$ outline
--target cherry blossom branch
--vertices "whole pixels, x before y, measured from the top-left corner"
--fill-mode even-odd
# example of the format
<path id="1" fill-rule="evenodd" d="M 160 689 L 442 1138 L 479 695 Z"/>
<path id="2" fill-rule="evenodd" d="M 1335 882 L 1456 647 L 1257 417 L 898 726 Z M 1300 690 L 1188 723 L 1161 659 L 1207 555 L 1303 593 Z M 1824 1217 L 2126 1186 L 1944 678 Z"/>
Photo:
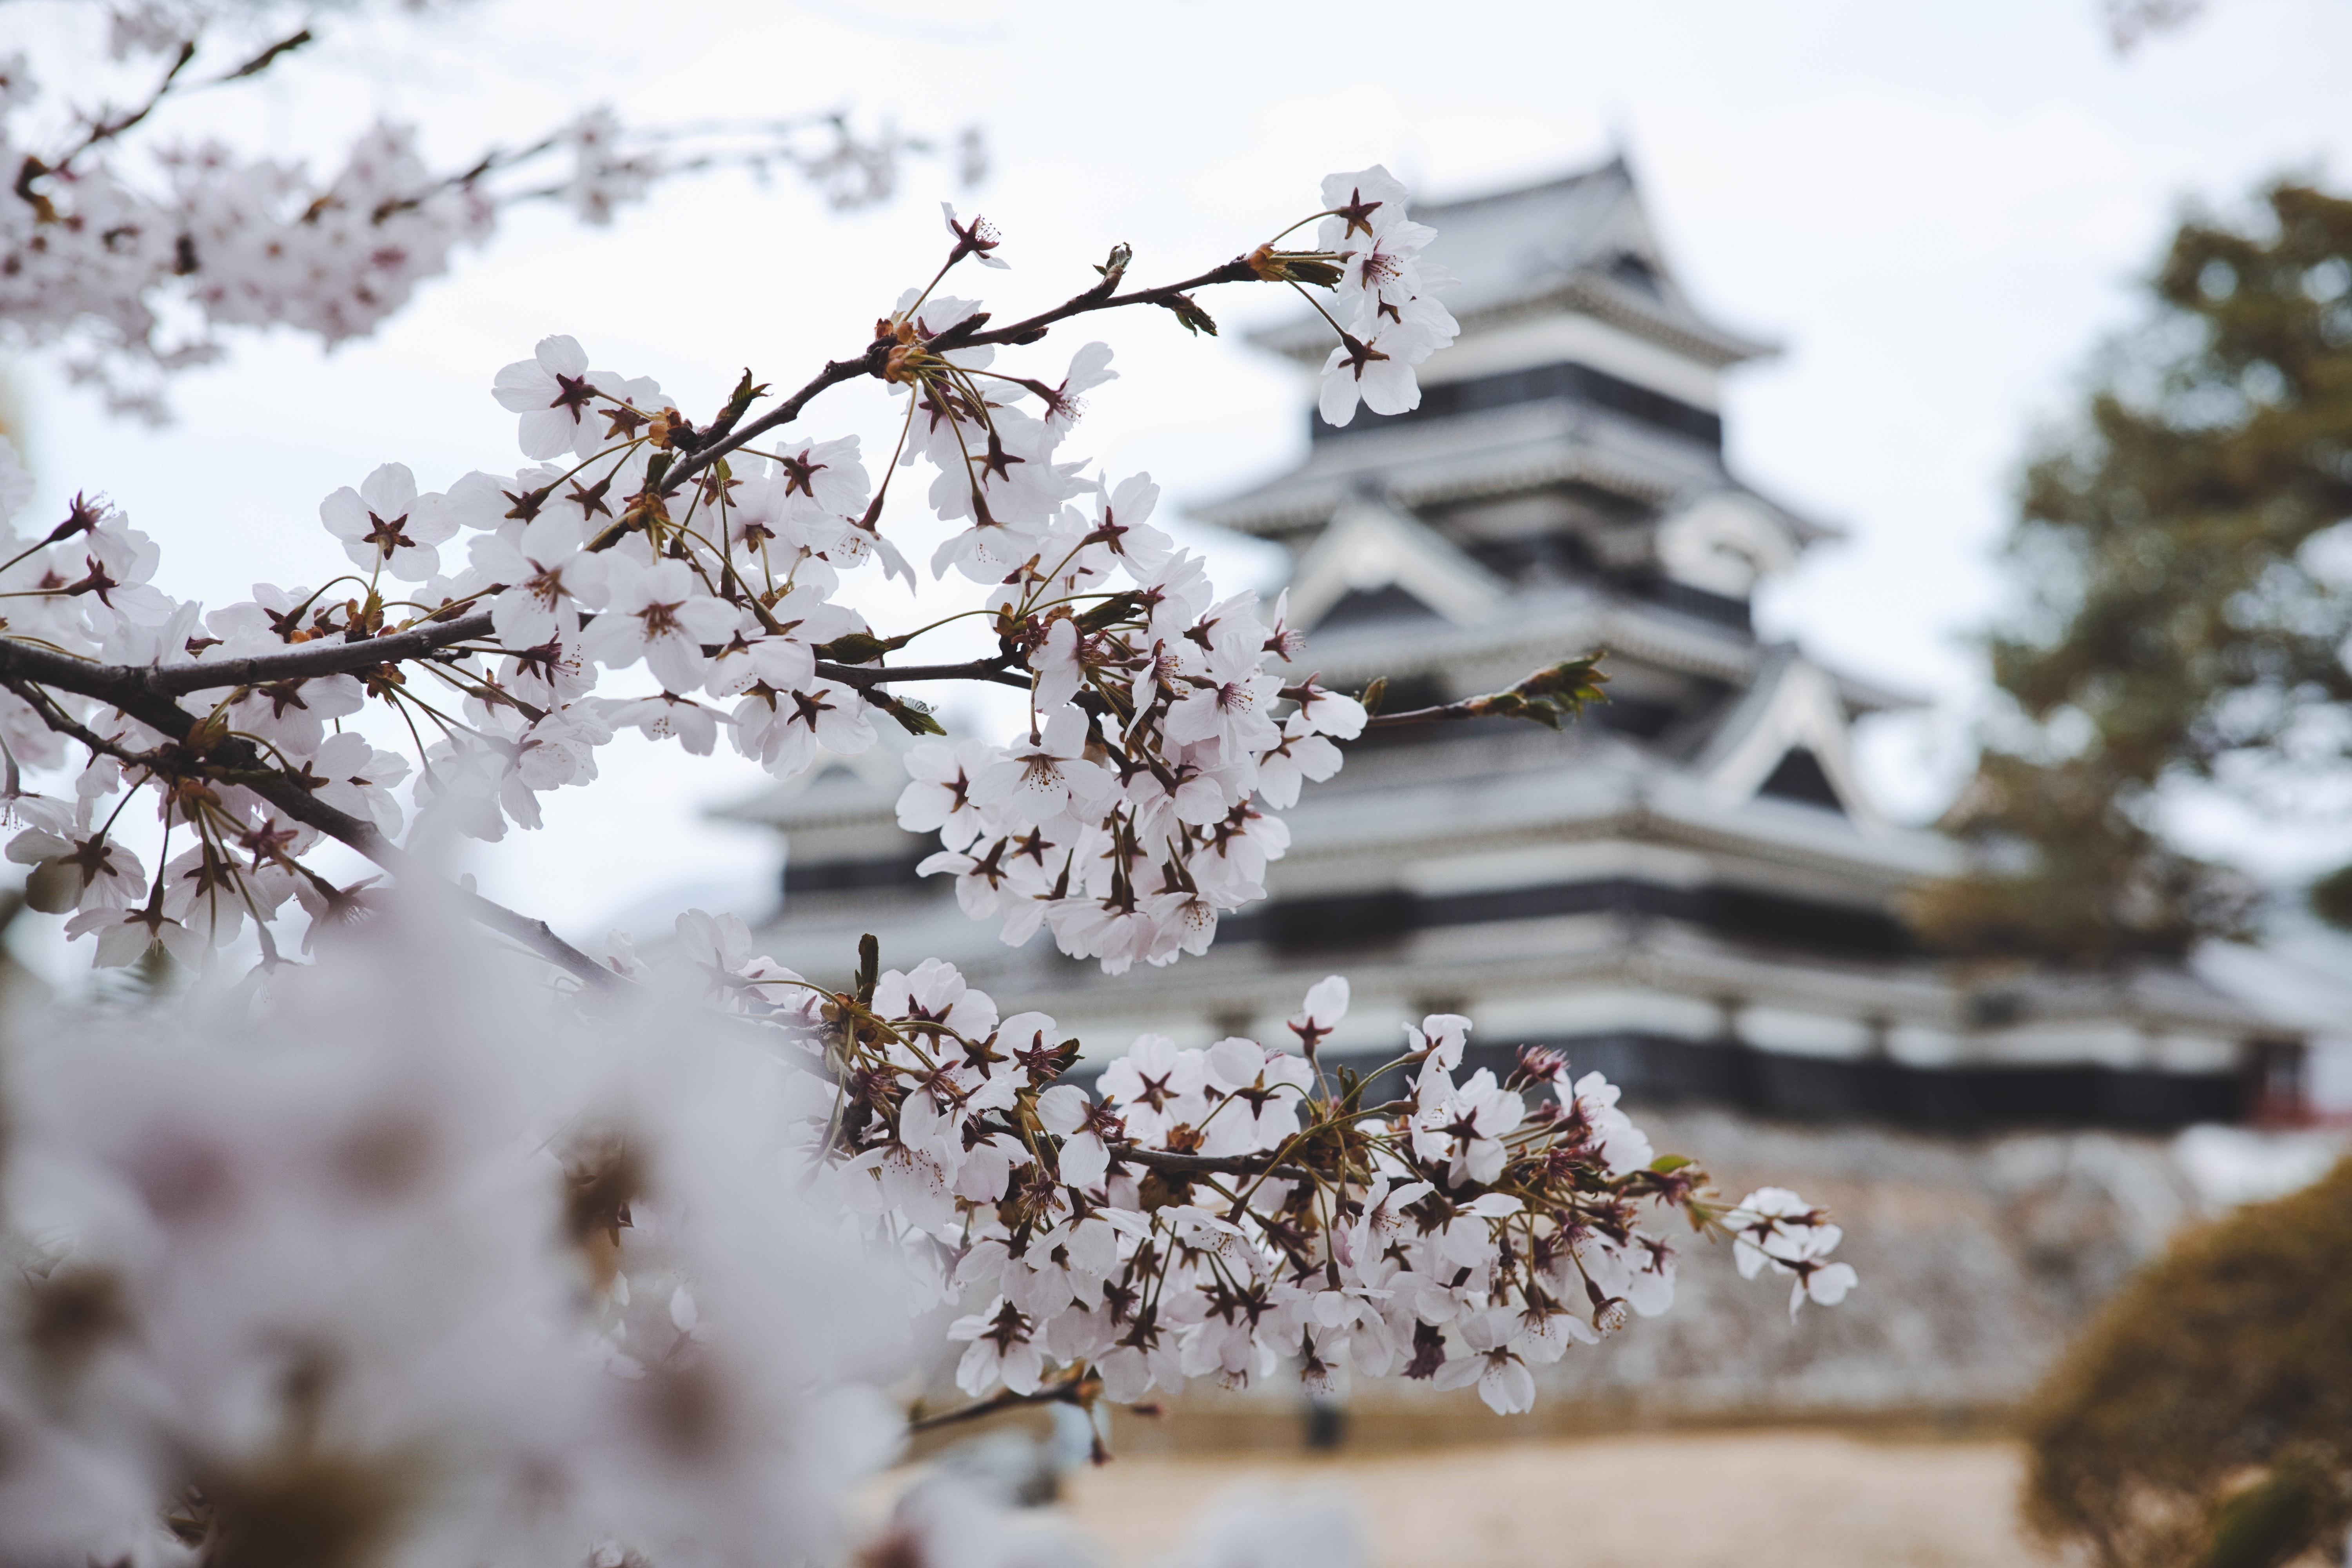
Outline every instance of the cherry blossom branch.
<path id="1" fill-rule="evenodd" d="M 124 672 L 156 695 L 180 695 L 196 691 L 354 672 L 423 657 L 455 643 L 488 637 L 492 631 L 492 616 L 485 611 L 449 620 L 436 620 L 399 632 L 354 641 L 322 641 L 292 648 L 284 653 Z"/>
<path id="2" fill-rule="evenodd" d="M 1102 1392 L 1101 1379 L 1089 1370 L 1081 1371 L 1078 1374 L 1024 1394 L 1005 1387 L 993 1395 L 940 1414 L 909 1419 L 906 1427 L 910 1435 L 980 1419 L 1012 1409 L 1065 1403 L 1085 1410 Z"/>
<path id="3" fill-rule="evenodd" d="M 824 369 L 776 407 L 751 424 L 715 440 L 706 432 L 701 443 L 673 464 L 661 477 L 662 484 L 676 487 L 762 434 L 792 422 L 813 398 L 831 387 L 866 375 L 881 375 L 896 340 L 879 335 L 858 358 L 847 361 L 829 361 Z M 632 531 L 632 523 L 618 519 L 595 535 L 585 547 L 593 552 L 608 550 Z"/>
<path id="4" fill-rule="evenodd" d="M 1116 1142 L 1107 1145 L 1114 1161 L 1130 1163 L 1171 1175 L 1227 1174 L 1255 1177 L 1270 1174 L 1298 1180 L 1314 1180 L 1315 1173 L 1302 1167 L 1286 1163 L 1271 1163 L 1269 1153 L 1241 1155 L 1210 1156 L 1166 1152 L 1130 1142 Z"/>
<path id="5" fill-rule="evenodd" d="M 1108 269 L 1103 282 L 1050 310 L 1000 329 L 979 331 L 988 314 L 981 311 L 940 334 L 924 347 L 933 354 L 982 346 L 1030 344 L 1041 340 L 1052 324 L 1091 311 L 1137 305 L 1157 305 L 1175 310 L 1188 324 L 1205 323 L 1213 334 L 1214 323 L 1184 296 L 1192 289 L 1214 284 L 1259 280 L 1245 256 L 1183 281 L 1123 294 L 1115 293 L 1124 266 Z M 752 423 L 715 441 L 708 437 L 670 468 L 663 479 L 666 484 L 680 483 L 760 436 L 793 421 L 814 397 L 830 387 L 863 376 L 884 376 L 891 351 L 900 346 L 896 338 L 883 334 L 855 360 L 832 361 L 804 386 Z M 607 549 L 629 530 L 617 521 L 602 531 L 589 548 Z"/>
<path id="6" fill-rule="evenodd" d="M 37 172 L 21 177 L 16 194 L 31 201 L 24 187 L 32 177 L 67 172 L 76 158 L 100 143 L 117 139 L 147 120 L 166 99 L 184 89 L 180 79 L 198 50 L 198 38 L 183 39 L 173 63 L 143 104 L 113 119 L 93 116 L 82 141 L 51 165 L 40 167 Z M 314 34 L 306 27 L 271 44 L 235 69 L 194 85 L 198 89 L 220 86 L 262 74 L 283 57 L 316 41 Z M 38 160 L 28 160 L 26 168 L 31 170 Z"/>
<path id="7" fill-rule="evenodd" d="M 977 659 L 959 664 L 914 665 L 898 667 L 846 665 L 830 661 L 818 661 L 814 668 L 819 676 L 862 690 L 887 684 L 950 680 L 968 680 L 1003 684 L 1027 690 L 1034 683 L 1033 676 L 1013 673 L 1013 661 L 1001 657 L 991 659 Z"/>
<path id="8" fill-rule="evenodd" d="M 181 75 L 198 51 L 194 39 L 184 41 L 161 80 L 142 104 L 110 120 L 101 115 L 92 117 L 83 140 L 51 166 L 40 165 L 37 159 L 28 158 L 25 165 L 29 176 L 20 177 L 16 194 L 25 197 L 28 177 L 66 172 L 76 157 L 103 142 L 114 140 L 143 121 L 171 95 Z"/>
<path id="9" fill-rule="evenodd" d="M 976 315 L 940 334 L 931 346 L 936 353 L 977 346 L 1027 345 L 1041 340 L 1050 326 L 1085 313 L 1134 305 L 1156 305 L 1173 310 L 1188 323 L 1204 322 L 1213 336 L 1215 324 L 1182 296 L 1194 289 L 1220 284 L 1263 280 L 1244 255 L 1186 280 L 1121 294 L 1114 293 L 1124 268 L 1112 269 L 1099 284 L 1050 310 L 1001 328 L 984 331 L 977 330 L 984 317 Z"/>
<path id="10" fill-rule="evenodd" d="M 16 689 L 19 681 L 60 689 L 97 699 L 170 739 L 165 748 L 136 756 L 138 763 L 181 776 L 232 783 L 249 790 L 293 820 L 316 828 L 398 877 L 436 884 L 476 921 L 516 939 L 584 983 L 606 989 L 621 984 L 613 973 L 564 941 L 547 924 L 435 876 L 370 823 L 318 800 L 245 738 L 222 732 L 143 684 L 144 671 L 93 665 L 8 639 L 0 639 L 0 681 Z M 100 740 L 45 702 L 32 704 L 47 725 L 88 745 Z"/>

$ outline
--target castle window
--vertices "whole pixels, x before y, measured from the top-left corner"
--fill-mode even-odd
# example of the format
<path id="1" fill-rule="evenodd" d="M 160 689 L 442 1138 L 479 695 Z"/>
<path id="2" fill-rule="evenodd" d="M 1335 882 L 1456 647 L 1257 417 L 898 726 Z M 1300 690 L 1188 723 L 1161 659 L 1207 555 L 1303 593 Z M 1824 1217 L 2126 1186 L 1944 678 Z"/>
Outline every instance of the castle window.
<path id="1" fill-rule="evenodd" d="M 1646 260 L 1632 253 L 1620 253 L 1609 263 L 1608 273 L 1614 279 L 1654 296 L 1661 293 L 1659 281 L 1655 272 Z"/>
<path id="2" fill-rule="evenodd" d="M 1844 805 L 1815 753 L 1810 748 L 1799 746 L 1790 750 L 1757 792 L 1762 795 L 1844 814 Z"/>

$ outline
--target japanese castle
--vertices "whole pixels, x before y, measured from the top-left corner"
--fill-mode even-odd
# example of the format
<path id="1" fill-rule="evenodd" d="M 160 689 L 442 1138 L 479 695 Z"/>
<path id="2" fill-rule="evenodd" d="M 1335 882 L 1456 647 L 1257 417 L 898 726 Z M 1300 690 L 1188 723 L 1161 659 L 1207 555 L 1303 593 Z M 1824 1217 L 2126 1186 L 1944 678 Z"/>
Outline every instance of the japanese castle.
<path id="1" fill-rule="evenodd" d="M 1895 912 L 1905 888 L 1955 864 L 1948 843 L 1875 811 L 1849 754 L 1855 721 L 1907 705 L 1904 695 L 1757 636 L 1749 595 L 1834 531 L 1748 486 L 1724 462 L 1722 376 L 1771 349 L 1706 318 L 1678 287 L 1622 160 L 1555 182 L 1417 211 L 1440 232 L 1428 256 L 1460 279 L 1445 295 L 1463 334 L 1423 368 L 1420 407 L 1334 430 L 1314 415 L 1307 455 L 1296 468 L 1192 513 L 1288 549 L 1290 622 L 1309 631 L 1304 662 L 1339 690 L 1384 676 L 1391 711 L 1497 689 L 1558 658 L 1605 648 L 1610 700 L 1562 733 L 1497 719 L 1372 732 L 1287 816 L 1294 846 L 1268 874 L 1269 900 L 1224 921 L 1210 954 L 1109 980 L 1037 939 L 1014 951 L 960 913 L 949 882 L 913 874 L 936 842 L 900 830 L 892 807 L 905 780 L 895 750 L 841 759 L 730 815 L 775 826 L 789 841 L 781 911 L 761 935 L 772 953 L 816 976 L 847 971 L 860 932 L 877 932 L 886 959 L 947 955 L 1005 1005 L 1050 1011 L 1100 1065 L 1148 1030 L 1199 1046 L 1236 1032 L 1276 1042 L 1308 984 L 1332 972 L 1350 976 L 1354 1005 L 1328 1052 L 1392 1055 L 1405 1020 L 1450 1010 L 1473 1018 L 1474 1064 L 1540 1042 L 1626 1086 L 1629 1100 L 1960 1130 L 2032 1122 L 2154 1130 L 2240 1117 L 2296 1093 L 2297 1041 L 2179 967 L 2081 975 L 2012 964 L 1964 963 L 1920 951 Z M 1302 365 L 1302 405 L 1329 345 L 1312 320 L 1255 340 Z"/>

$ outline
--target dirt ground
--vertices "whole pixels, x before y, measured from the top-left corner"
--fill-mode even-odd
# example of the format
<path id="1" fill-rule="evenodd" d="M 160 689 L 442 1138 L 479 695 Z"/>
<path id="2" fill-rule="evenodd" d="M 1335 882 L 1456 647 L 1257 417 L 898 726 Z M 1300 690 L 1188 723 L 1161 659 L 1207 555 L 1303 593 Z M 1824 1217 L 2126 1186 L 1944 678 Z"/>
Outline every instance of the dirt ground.
<path id="1" fill-rule="evenodd" d="M 2000 1440 L 1904 1441 L 1816 1431 L 1767 1430 L 1722 1433 L 1655 1434 L 1415 1452 L 1304 1457 L 1131 1455 L 1066 1479 L 1063 1508 L 1116 1568 L 1148 1568 L 1175 1556 L 1202 1509 L 1235 1488 L 1337 1493 L 1360 1511 L 1376 1568 L 1994 1568 L 2046 1563 L 2021 1533 L 2015 1507 L 2022 1454 Z"/>

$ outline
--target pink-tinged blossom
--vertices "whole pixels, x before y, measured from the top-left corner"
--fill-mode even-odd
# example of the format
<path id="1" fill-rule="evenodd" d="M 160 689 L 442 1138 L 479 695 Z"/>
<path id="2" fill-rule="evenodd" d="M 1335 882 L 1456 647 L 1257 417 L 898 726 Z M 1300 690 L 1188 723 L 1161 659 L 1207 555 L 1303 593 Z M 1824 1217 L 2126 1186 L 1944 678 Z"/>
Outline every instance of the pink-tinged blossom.
<path id="1" fill-rule="evenodd" d="M 1447 1014 L 1425 1016 L 1420 1026 L 1404 1025 L 1408 1051 L 1423 1058 L 1415 1080 L 1416 1093 L 1424 1105 L 1442 1099 L 1454 1089 L 1450 1075 L 1461 1065 L 1472 1020 L 1464 1016 Z"/>
<path id="2" fill-rule="evenodd" d="M 851 521 L 865 513 L 871 482 L 860 459 L 860 439 L 854 436 L 829 440 L 787 443 L 775 449 L 776 464 L 761 477 L 747 482 L 737 492 L 737 509 L 730 526 L 745 548 L 763 547 L 769 535 L 791 551 L 829 551 L 840 543 Z"/>
<path id="3" fill-rule="evenodd" d="M 1002 1298 L 989 1311 L 958 1319 L 948 1328 L 950 1341 L 971 1342 L 956 1371 L 958 1386 L 976 1398 L 1001 1384 L 1017 1394 L 1034 1394 L 1042 1384 L 1045 1366 L 1044 1350 L 1034 1339 L 1035 1323 Z"/>
<path id="4" fill-rule="evenodd" d="M 1139 912 L 1156 930 L 1156 934 L 1144 955 L 1149 963 L 1160 967 L 1173 962 L 1179 952 L 1198 956 L 1207 952 L 1213 941 L 1221 911 L 1213 901 L 1197 891 L 1175 890 L 1146 898 Z"/>
<path id="5" fill-rule="evenodd" d="M 739 696 L 762 686 L 778 691 L 809 687 L 814 679 L 815 661 L 807 622 L 795 624 L 793 630 L 782 636 L 763 636 L 758 621 L 747 612 L 739 620 L 736 637 L 714 655 L 706 689 L 715 697 Z M 828 630 L 840 620 L 828 615 L 818 623 Z"/>
<path id="6" fill-rule="evenodd" d="M 1263 1150 L 1277 1148 L 1297 1132 L 1298 1107 L 1316 1083 L 1313 1067 L 1302 1058 L 1281 1052 L 1268 1052 L 1253 1040 L 1233 1037 L 1211 1046 L 1204 1058 L 1208 1082 L 1234 1102 L 1220 1112 L 1217 1121 L 1247 1130 L 1242 1147 Z"/>
<path id="7" fill-rule="evenodd" d="M 291 756 L 299 758 L 311 756 L 327 739 L 326 726 L 361 712 L 366 702 L 365 689 L 358 679 L 349 675 L 331 675 L 269 682 L 248 689 L 229 704 L 228 710 L 236 728 L 265 740 Z"/>
<path id="8" fill-rule="evenodd" d="M 971 988 L 956 966 L 940 959 L 925 959 L 910 972 L 887 971 L 877 979 L 872 1006 L 883 1016 L 941 1023 L 962 1036 L 983 1038 L 997 1026 L 999 1015 L 993 1002 L 986 994 Z"/>
<path id="9" fill-rule="evenodd" d="M 79 550 L 69 543 L 59 550 L 58 577 L 70 577 L 61 590 L 79 605 L 94 635 L 102 638 L 120 623 L 153 626 L 168 620 L 179 605 L 150 582 L 160 563 L 161 545 L 130 525 L 124 514 L 109 508 L 79 542 Z"/>
<path id="10" fill-rule="evenodd" d="M 1108 368 L 1114 353 L 1108 344 L 1098 341 L 1086 343 L 1074 353 L 1063 381 L 1051 390 L 1045 421 L 1057 437 L 1066 435 L 1083 411 L 1083 395 L 1096 387 L 1118 378 L 1118 373 Z"/>
<path id="11" fill-rule="evenodd" d="M 1322 179 L 1319 195 L 1328 214 L 1318 225 L 1318 247 L 1328 251 L 1343 251 L 1370 239 L 1393 224 L 1405 219 L 1409 194 L 1406 186 L 1381 165 L 1376 164 L 1360 171 L 1334 173 Z"/>
<path id="12" fill-rule="evenodd" d="M 782 994 L 800 978 L 771 959 L 755 952 L 748 926 L 740 916 L 730 913 L 711 914 L 700 910 L 689 910 L 677 916 L 674 923 L 678 965 L 692 974 L 705 1002 L 730 1006 L 745 1001 L 791 1000 Z"/>
<path id="13" fill-rule="evenodd" d="M 1752 1279 L 1768 1265 L 1774 1273 L 1796 1276 L 1789 1305 L 1792 1319 L 1807 1300 L 1834 1306 L 1858 1284 L 1858 1276 L 1850 1265 L 1824 1261 L 1843 1238 L 1841 1227 L 1830 1223 L 1819 1209 L 1788 1188 L 1769 1187 L 1749 1193 L 1723 1220 L 1735 1235 L 1735 1260 L 1742 1277 Z"/>

